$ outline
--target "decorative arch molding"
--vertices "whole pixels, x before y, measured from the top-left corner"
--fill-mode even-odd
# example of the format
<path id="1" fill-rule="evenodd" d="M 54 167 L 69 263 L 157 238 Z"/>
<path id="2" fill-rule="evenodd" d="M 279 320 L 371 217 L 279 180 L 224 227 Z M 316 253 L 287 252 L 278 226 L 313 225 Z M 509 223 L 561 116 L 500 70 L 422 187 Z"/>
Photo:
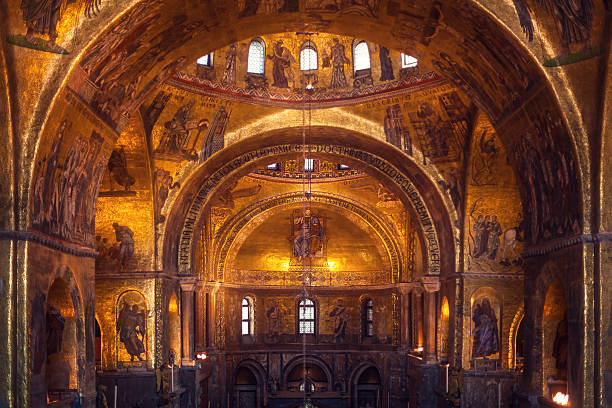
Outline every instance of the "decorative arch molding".
<path id="1" fill-rule="evenodd" d="M 235 384 L 235 380 L 239 370 L 244 367 L 250 370 L 256 376 L 259 386 L 267 385 L 267 376 L 266 371 L 260 363 L 253 359 L 249 358 L 239 362 L 233 371 L 232 384 Z"/>
<path id="2" fill-rule="evenodd" d="M 525 306 L 521 305 L 514 316 L 510 326 L 508 344 L 509 344 L 508 353 L 508 369 L 516 369 L 516 359 L 517 345 L 516 345 L 518 330 L 521 323 L 525 315 L 524 311 L 524 307 Z"/>
<path id="3" fill-rule="evenodd" d="M 218 236 L 219 240 L 218 250 L 213 256 L 215 268 L 215 276 L 218 281 L 224 281 L 226 261 L 232 245 L 239 234 L 254 218 L 276 207 L 302 203 L 304 199 L 301 192 L 293 192 L 254 203 L 233 217 L 220 231 Z M 397 244 L 399 238 L 395 236 L 383 219 L 377 216 L 373 210 L 350 199 L 333 194 L 325 193 L 312 193 L 309 201 L 315 203 L 321 203 L 352 212 L 365 222 L 372 227 L 383 244 L 390 261 L 392 282 L 396 283 L 400 279 L 402 267 L 402 258 L 401 251 Z"/>
<path id="4" fill-rule="evenodd" d="M 455 256 L 454 252 L 446 259 L 441 259 L 440 246 L 441 239 L 450 247 L 454 247 L 453 230 L 448 211 L 437 188 L 404 153 L 382 142 L 370 140 L 364 141 L 365 136 L 334 129 L 337 133 L 334 141 L 341 144 L 346 137 L 346 145 L 322 143 L 325 139 L 321 133 L 313 137 L 313 143 L 305 150 L 314 156 L 332 156 L 338 158 L 355 167 L 368 169 L 373 176 L 383 180 L 399 197 L 405 206 L 412 210 L 421 227 L 421 232 L 423 237 L 429 275 L 439 275 L 442 267 L 454 270 Z M 202 212 L 220 185 L 258 165 L 271 160 L 303 153 L 304 146 L 300 144 L 282 143 L 282 138 L 289 142 L 301 138 L 299 129 L 288 129 L 281 135 L 264 135 L 256 141 L 262 147 L 255 148 L 254 140 L 246 140 L 232 145 L 238 154 L 232 155 L 228 149 L 217 154 L 194 172 L 181 193 L 182 197 L 177 198 L 169 215 L 165 230 L 164 245 L 164 269 L 177 271 L 179 275 L 192 275 L 193 251 L 195 247 L 196 232 L 203 223 Z M 389 161 L 377 155 L 388 153 Z M 371 147 L 361 147 L 362 143 Z M 434 213 L 432 217 L 430 206 Z"/>
<path id="5" fill-rule="evenodd" d="M 307 356 L 301 355 L 294 358 L 288 362 L 285 366 L 283 370 L 282 385 L 286 387 L 289 375 L 293 369 L 300 365 L 305 364 L 310 364 L 315 365 L 322 369 L 326 376 L 327 377 L 328 389 L 333 389 L 333 379 L 332 370 L 328 364 L 322 359 L 318 357 L 314 356 Z"/>
<path id="6" fill-rule="evenodd" d="M 350 380 L 349 384 L 353 387 L 357 384 L 361 375 L 369 368 L 373 368 L 376 369 L 381 379 L 381 385 L 382 383 L 382 374 L 380 368 L 372 361 L 365 361 L 360 364 L 354 368 L 350 375 Z"/>

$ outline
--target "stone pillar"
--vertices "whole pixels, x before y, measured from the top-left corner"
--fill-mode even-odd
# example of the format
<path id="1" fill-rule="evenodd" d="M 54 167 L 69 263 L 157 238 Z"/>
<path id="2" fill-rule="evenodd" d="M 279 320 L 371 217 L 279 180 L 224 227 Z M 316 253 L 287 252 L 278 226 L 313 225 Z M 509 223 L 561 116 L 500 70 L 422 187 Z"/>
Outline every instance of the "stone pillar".
<path id="1" fill-rule="evenodd" d="M 181 281 L 181 303 L 182 325 L 182 365 L 193 365 L 194 359 L 194 336 L 195 332 L 194 321 L 195 282 L 196 281 Z"/>
<path id="2" fill-rule="evenodd" d="M 400 299 L 400 304 L 401 310 L 400 317 L 401 321 L 400 348 L 405 349 L 409 347 L 410 330 L 413 330 L 410 326 L 409 305 L 411 293 L 409 291 L 410 288 L 403 284 L 400 284 L 399 290 L 401 298 Z"/>
<path id="3" fill-rule="evenodd" d="M 423 284 L 425 291 L 423 295 L 424 297 L 424 346 L 423 359 L 426 364 L 432 364 L 437 361 L 436 338 L 436 321 L 437 315 L 436 300 L 436 296 L 439 291 L 439 282 L 431 280 L 433 281 L 424 281 Z"/>

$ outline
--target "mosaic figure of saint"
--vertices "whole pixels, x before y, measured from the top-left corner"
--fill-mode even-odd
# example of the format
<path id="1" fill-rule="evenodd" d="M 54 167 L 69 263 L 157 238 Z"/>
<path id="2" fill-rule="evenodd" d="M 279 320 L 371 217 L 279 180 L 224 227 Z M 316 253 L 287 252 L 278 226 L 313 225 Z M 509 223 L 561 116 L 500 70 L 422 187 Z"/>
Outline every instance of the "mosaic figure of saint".
<path id="1" fill-rule="evenodd" d="M 499 337 L 497 319 L 488 299 L 484 299 L 480 304 L 477 304 L 473 312 L 472 319 L 474 323 L 472 357 L 475 358 L 480 357 L 485 358 L 499 352 Z"/>
<path id="2" fill-rule="evenodd" d="M 120 265 L 125 266 L 132 256 L 134 252 L 134 233 L 129 227 L 120 225 L 117 223 L 113 223 L 113 227 L 115 231 L 116 241 L 120 244 L 117 253 L 113 256 L 122 264 Z"/>
<path id="3" fill-rule="evenodd" d="M 487 226 L 488 233 L 487 244 L 487 253 L 489 259 L 495 259 L 499 248 L 500 241 L 500 237 L 503 232 L 500 224 L 497 219 L 497 215 L 493 215 L 490 222 Z"/>
<path id="4" fill-rule="evenodd" d="M 144 311 L 140 311 L 138 305 L 134 304 L 131 308 L 127 302 L 124 302 L 117 321 L 117 330 L 119 333 L 119 339 L 124 345 L 127 352 L 130 356 L 130 361 L 132 361 L 136 358 L 141 361 L 145 361 L 140 355 L 145 352 L 144 343 L 144 339 L 146 334 L 145 329 L 145 318 Z"/>
<path id="5" fill-rule="evenodd" d="M 380 46 L 379 51 L 379 56 L 381 71 L 380 81 L 384 81 L 395 80 L 394 76 L 392 62 L 390 57 L 390 53 L 388 48 Z"/>
<path id="6" fill-rule="evenodd" d="M 349 315 L 347 310 L 343 303 L 343 299 L 338 299 L 337 304 L 333 307 L 329 313 L 329 317 L 334 319 L 334 338 L 335 342 L 341 342 L 345 339 L 346 329 L 348 323 L 348 319 Z"/>
<path id="7" fill-rule="evenodd" d="M 333 44 L 330 50 L 330 53 L 332 61 L 332 67 L 331 88 L 344 88 L 348 86 L 345 75 L 344 70 L 344 64 L 350 64 L 350 60 L 346 56 L 345 51 L 345 47 L 339 42 L 338 38 L 333 38 Z"/>
<path id="8" fill-rule="evenodd" d="M 311 210 L 307 209 L 304 216 L 295 220 L 297 231 L 293 245 L 293 254 L 300 261 L 316 254 L 322 248 L 323 228 L 320 218 L 311 214 Z"/>
<path id="9" fill-rule="evenodd" d="M 294 82 L 294 77 L 293 72 L 291 69 L 291 64 L 295 62 L 295 59 L 287 47 L 283 47 L 283 40 L 277 40 L 274 44 L 272 48 L 274 54 L 266 56 L 273 61 L 273 86 L 281 88 L 289 88 L 288 81 Z"/>
<path id="10" fill-rule="evenodd" d="M 280 338 L 280 335 L 282 331 L 282 322 L 284 314 L 284 310 L 279 304 L 278 299 L 273 299 L 271 307 L 267 310 L 266 315 L 268 319 L 268 335 L 271 341 L 277 342 Z"/>
<path id="11" fill-rule="evenodd" d="M 236 83 L 236 64 L 237 48 L 237 44 L 233 43 L 229 48 L 226 58 L 225 66 L 222 81 L 223 84 L 232 84 L 232 85 Z"/>

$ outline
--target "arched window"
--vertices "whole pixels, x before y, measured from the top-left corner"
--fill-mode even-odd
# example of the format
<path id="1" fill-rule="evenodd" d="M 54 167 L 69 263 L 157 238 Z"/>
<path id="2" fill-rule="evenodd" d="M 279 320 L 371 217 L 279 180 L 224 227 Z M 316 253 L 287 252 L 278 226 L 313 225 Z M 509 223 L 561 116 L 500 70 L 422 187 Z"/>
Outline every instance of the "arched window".
<path id="1" fill-rule="evenodd" d="M 212 51 L 211 53 L 204 55 L 197 59 L 197 64 L 203 66 L 209 67 L 213 67 L 213 60 L 214 54 Z"/>
<path id="2" fill-rule="evenodd" d="M 363 301 L 362 308 L 363 335 L 366 337 L 372 337 L 374 333 L 373 309 L 373 301 L 370 299 L 366 299 Z"/>
<path id="3" fill-rule="evenodd" d="M 315 305 L 313 300 L 307 298 L 300 300 L 298 310 L 298 334 L 315 334 Z"/>
<path id="4" fill-rule="evenodd" d="M 404 53 L 401 53 L 401 68 L 412 68 L 417 66 L 418 65 L 418 61 L 416 58 Z"/>
<path id="5" fill-rule="evenodd" d="M 265 42 L 261 39 L 258 38 L 251 41 L 249 48 L 248 54 L 247 73 L 259 74 L 264 75 L 265 59 Z"/>
<path id="6" fill-rule="evenodd" d="M 311 41 L 307 41 L 301 46 L 300 57 L 300 69 L 303 71 L 316 70 L 318 67 L 318 60 L 317 51 L 315 45 Z"/>
<path id="7" fill-rule="evenodd" d="M 354 72 L 369 69 L 371 68 L 370 60 L 370 56 L 368 46 L 366 42 L 361 40 L 355 40 L 353 43 L 353 58 Z"/>
<path id="8" fill-rule="evenodd" d="M 251 298 L 247 297 L 242 299 L 242 303 L 241 307 L 242 311 L 242 320 L 241 331 L 242 335 L 253 335 L 253 303 Z"/>

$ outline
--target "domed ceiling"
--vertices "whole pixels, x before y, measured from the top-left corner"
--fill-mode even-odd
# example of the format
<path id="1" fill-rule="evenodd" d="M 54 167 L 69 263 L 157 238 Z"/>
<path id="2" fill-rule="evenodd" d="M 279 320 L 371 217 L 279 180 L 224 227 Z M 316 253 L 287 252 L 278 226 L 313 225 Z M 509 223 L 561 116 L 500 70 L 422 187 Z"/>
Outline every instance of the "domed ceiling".
<path id="1" fill-rule="evenodd" d="M 207 54 L 167 80 L 140 108 L 140 121 L 133 118 L 121 135 L 102 183 L 96 219 L 96 234 L 113 242 L 113 223 L 127 211 L 144 215 L 130 219 L 137 240 L 145 245 L 136 247 L 134 261 L 141 268 L 149 268 L 156 242 L 177 194 L 196 169 L 216 154 L 239 142 L 250 140 L 261 134 L 289 129 L 303 129 L 303 142 L 308 143 L 310 132 L 317 131 L 320 137 L 334 139 L 335 128 L 356 132 L 391 145 L 414 160 L 437 185 L 454 215 L 455 234 L 465 228 L 465 245 L 471 248 L 466 261 L 481 270 L 496 270 L 500 260 L 474 257 L 476 244 L 472 232 L 479 218 L 496 216 L 503 230 L 516 227 L 521 220 L 518 189 L 503 146 L 486 115 L 480 112 L 465 94 L 432 71 L 427 65 L 408 57 L 411 50 L 389 50 L 372 43 L 349 37 L 323 33 L 309 34 L 288 32 L 244 40 Z M 423 237 L 415 238 L 412 217 L 395 195 L 375 177 L 338 159 L 298 154 L 293 157 L 273 160 L 228 184 L 218 187 L 207 209 L 203 236 L 207 244 L 196 248 L 199 268 L 204 266 L 225 233 L 245 239 L 245 232 L 231 230 L 233 219 L 252 206 L 260 206 L 283 195 L 301 193 L 304 180 L 313 196 L 331 194 L 336 199 L 367 203 L 367 210 L 381 219 L 400 246 L 401 259 L 411 258 L 412 270 L 422 259 Z M 264 73 L 254 74 L 249 66 L 249 50 L 254 42 L 264 47 L 258 55 Z M 304 71 L 300 63 L 306 49 L 317 62 Z M 242 270 L 248 261 L 232 258 L 228 270 Z M 354 67 L 356 54 L 369 62 L 370 68 Z M 118 196 L 124 197 L 126 210 L 115 209 L 115 203 Z M 387 255 L 382 254 L 375 263 L 378 269 Z M 145 226 L 152 220 L 157 227 L 155 232 Z M 273 250 L 288 252 L 291 247 L 277 246 Z M 271 270 L 284 270 L 279 260 Z M 149 211 L 144 211 L 152 197 L 155 202 Z M 238 256 L 240 245 L 233 245 L 234 256 Z M 152 193 L 145 191 L 146 184 L 155 186 Z M 342 268 L 355 269 L 345 262 L 339 262 Z M 342 64 L 334 64 L 334 58 L 343 58 Z M 417 65 L 402 68 L 403 61 Z M 254 246 L 244 253 L 258 253 Z M 492 199 L 501 190 L 504 197 Z M 254 239 L 258 246 L 265 240 Z"/>

